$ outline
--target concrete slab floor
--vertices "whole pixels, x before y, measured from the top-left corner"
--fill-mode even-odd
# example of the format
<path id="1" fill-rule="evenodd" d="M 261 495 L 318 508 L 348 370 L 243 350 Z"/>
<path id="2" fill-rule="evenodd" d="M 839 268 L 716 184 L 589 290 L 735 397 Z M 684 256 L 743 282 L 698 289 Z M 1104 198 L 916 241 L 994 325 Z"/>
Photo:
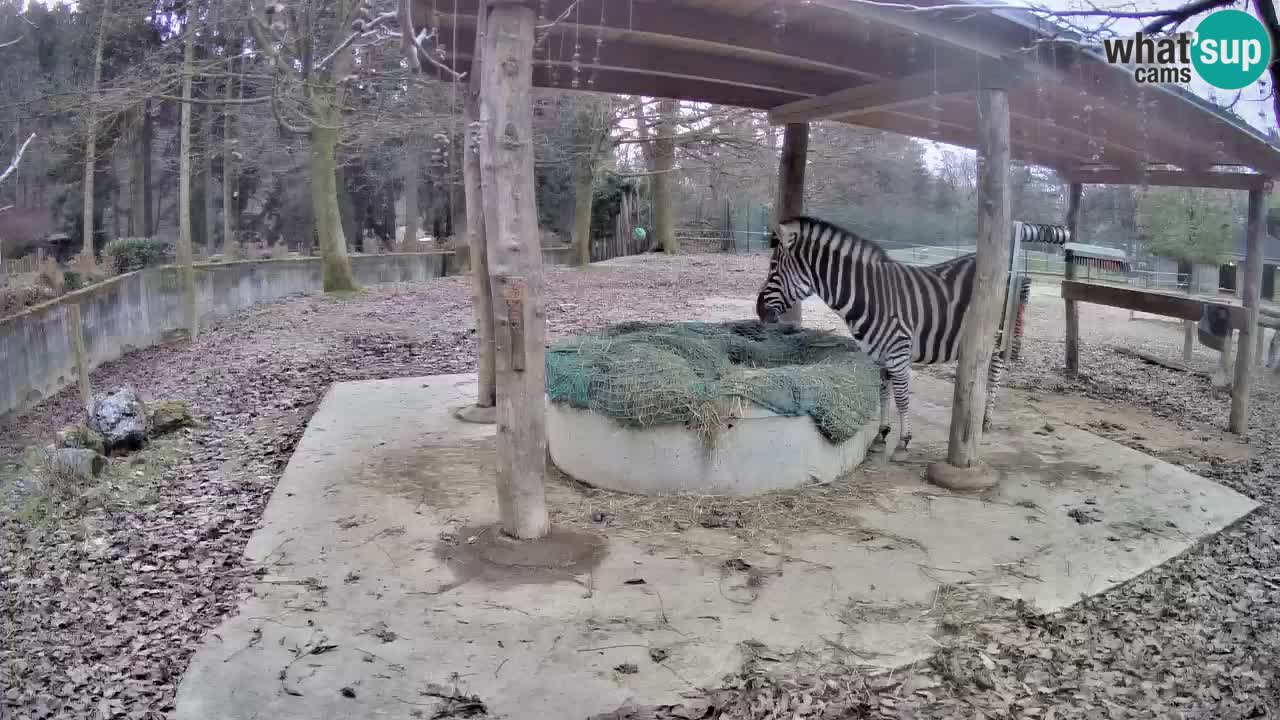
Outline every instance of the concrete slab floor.
<path id="1" fill-rule="evenodd" d="M 1254 509 L 1255 502 L 1190 473 L 1068 425 L 1049 429 L 1033 408 L 999 416 L 983 454 L 1004 476 L 996 489 L 975 497 L 951 494 L 922 482 L 924 466 L 944 455 L 952 384 L 917 376 L 913 461 L 895 466 L 879 455 L 848 481 L 761 499 L 785 510 L 778 516 L 742 514 L 743 529 L 734 522 L 696 522 L 697 516 L 722 519 L 737 512 L 718 498 L 689 498 L 659 506 L 549 480 L 548 499 L 565 542 L 589 548 L 594 515 L 604 513 L 602 552 L 585 552 L 574 567 L 503 569 L 482 560 L 497 516 L 493 484 L 493 426 L 462 423 L 451 412 L 475 398 L 474 376 L 457 375 L 337 384 L 329 391 L 296 450 L 245 554 L 266 571 L 240 606 L 199 647 L 180 685 L 175 719 L 432 718 L 453 689 L 479 697 L 493 718 L 583 718 L 627 703 L 672 703 L 690 686 L 713 685 L 742 662 L 745 642 L 769 656 L 806 649 L 853 664 L 893 666 L 927 656 L 941 624 L 976 617 L 993 597 L 1024 599 L 1042 612 L 1058 609 L 1140 574 Z M 806 532 L 768 532 L 774 519 Z"/>

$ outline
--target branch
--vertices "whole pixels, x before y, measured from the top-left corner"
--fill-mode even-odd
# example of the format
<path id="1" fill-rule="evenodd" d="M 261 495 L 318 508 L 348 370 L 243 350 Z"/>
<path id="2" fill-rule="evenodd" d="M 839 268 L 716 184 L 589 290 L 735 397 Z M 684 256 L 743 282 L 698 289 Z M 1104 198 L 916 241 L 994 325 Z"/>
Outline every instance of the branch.
<path id="1" fill-rule="evenodd" d="M 377 34 L 377 29 L 388 22 L 397 18 L 398 12 L 390 12 L 381 14 L 367 22 L 362 19 L 358 18 L 353 22 L 354 31 L 336 48 L 317 63 L 315 67 L 318 69 L 322 68 L 331 61 L 341 52 L 349 47 L 357 40 Z"/>
<path id="2" fill-rule="evenodd" d="M 164 94 L 147 95 L 148 97 L 169 101 L 194 105 L 218 106 L 229 105 L 251 105 L 269 102 L 271 98 L 267 96 L 248 98 L 234 98 L 214 99 L 186 98 Z"/>
<path id="3" fill-rule="evenodd" d="M 16 154 L 13 160 L 5 171 L 0 176 L 0 182 L 2 182 L 17 169 L 28 146 L 35 138 L 36 134 L 32 133 L 22 145 Z"/>
<path id="4" fill-rule="evenodd" d="M 278 83 L 272 86 L 270 98 L 271 109 L 278 126 L 281 130 L 288 134 L 307 137 L 310 135 L 309 129 L 300 127 L 290 124 L 283 114 L 279 104 Z"/>
<path id="5" fill-rule="evenodd" d="M 8 47 L 16 44 L 20 42 L 25 37 L 20 35 L 12 40 L 6 41 L 0 44 L 0 48 Z"/>
<path id="6" fill-rule="evenodd" d="M 1253 0 L 1253 4 L 1262 18 L 1270 36 L 1273 49 L 1280 40 L 1280 23 L 1272 0 Z M 1280 124 L 1280 93 L 1275 93 L 1275 88 L 1280 87 L 1276 82 L 1280 82 L 1280 61 L 1273 50 L 1271 62 L 1268 69 L 1272 85 L 1272 91 L 1273 110 L 1275 114 L 1275 121 Z"/>
<path id="7" fill-rule="evenodd" d="M 1143 28 L 1143 32 L 1147 34 L 1158 33 L 1171 24 L 1176 27 L 1191 17 L 1207 10 L 1226 5 L 1233 4 L 1232 0 L 1196 0 L 1175 10 L 1160 13 L 1158 19 L 1148 24 Z M 1114 17 L 1126 17 L 1122 15 L 1110 15 Z"/>
<path id="8" fill-rule="evenodd" d="M 412 70 L 416 72 L 422 72 L 421 58 L 425 58 L 431 65 L 455 80 L 461 80 L 466 77 L 467 73 L 460 73 L 435 59 L 428 50 L 426 45 L 435 39 L 435 29 L 429 32 L 425 29 L 415 35 L 414 30 L 412 11 L 412 0 L 400 0 L 397 11 L 401 33 L 402 48 Z M 483 22 L 482 18 L 477 22 Z"/>

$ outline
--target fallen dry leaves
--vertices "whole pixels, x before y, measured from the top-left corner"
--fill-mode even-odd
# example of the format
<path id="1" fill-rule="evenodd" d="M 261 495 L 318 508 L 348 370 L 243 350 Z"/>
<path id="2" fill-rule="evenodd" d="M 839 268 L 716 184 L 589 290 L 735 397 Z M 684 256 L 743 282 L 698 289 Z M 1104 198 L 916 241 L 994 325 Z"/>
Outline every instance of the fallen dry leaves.
<path id="1" fill-rule="evenodd" d="M 312 411 L 331 383 L 346 380 L 473 371 L 475 346 L 470 294 L 466 278 L 448 278 L 425 284 L 374 289 L 349 298 L 297 297 L 254 309 L 209 327 L 197 341 L 141 350 L 94 373 L 95 389 L 131 382 L 147 397 L 186 400 L 205 427 L 186 431 L 190 452 L 166 474 L 154 503 L 86 515 L 56 514 L 39 525 L 0 515 L 0 617 L 6 618 L 0 653 L 1 706 L 15 718 L 161 718 L 173 705 L 177 685 L 197 642 L 236 605 L 254 569 L 242 563 L 242 550 Z M 761 662 L 676 706 L 631 709 L 615 718 L 1268 718 L 1280 712 L 1280 551 L 1275 504 L 1280 448 L 1274 436 L 1255 432 L 1252 460 L 1233 464 L 1208 455 L 1189 468 L 1260 500 L 1265 506 L 1239 524 L 1136 580 L 1052 617 L 997 617 L 923 668 L 879 675 L 858 672 L 780 677 Z M 1061 302 L 1040 296 L 1029 310 L 1023 363 L 1012 372 L 1011 385 L 1139 404 L 1189 427 L 1225 427 L 1227 402 L 1209 398 L 1207 382 L 1116 355 L 1107 347 L 1118 340 L 1177 357 L 1182 343 L 1176 327 L 1126 322 L 1125 312 L 1083 307 L 1082 379 L 1061 377 Z M 699 319 L 706 296 L 755 297 L 764 258 L 696 256 L 679 258 L 647 257 L 581 271 L 548 269 L 547 316 L 551 339 L 619 320 Z M 0 449 L 12 457 L 25 445 L 46 440 L 76 417 L 75 391 L 60 394 L 0 430 Z M 1280 394 L 1273 383 L 1255 389 L 1252 427 L 1275 428 L 1280 420 Z"/>

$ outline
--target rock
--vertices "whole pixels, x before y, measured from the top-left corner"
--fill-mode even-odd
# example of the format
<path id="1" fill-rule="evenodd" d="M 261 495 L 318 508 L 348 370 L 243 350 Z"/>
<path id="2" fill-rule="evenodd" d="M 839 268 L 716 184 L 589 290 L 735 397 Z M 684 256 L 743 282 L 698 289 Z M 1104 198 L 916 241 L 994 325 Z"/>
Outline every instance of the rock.
<path id="1" fill-rule="evenodd" d="M 58 482 L 73 484 L 83 484 L 99 476 L 107 465 L 107 458 L 94 450 L 82 448 L 57 448 L 50 451 L 46 460 L 47 469 Z"/>
<path id="2" fill-rule="evenodd" d="M 101 454 L 105 454 L 105 444 L 102 436 L 84 424 L 71 426 L 57 433 L 56 443 L 59 448 L 80 448 L 93 450 Z"/>
<path id="3" fill-rule="evenodd" d="M 128 451 L 140 449 L 146 440 L 147 420 L 146 407 L 136 391 L 130 387 L 126 386 L 117 388 L 103 395 L 95 395 L 89 404 L 88 413 L 88 427 L 101 435 L 108 455 L 121 450 Z"/>
<path id="4" fill-rule="evenodd" d="M 157 437 L 193 425 L 193 419 L 187 402 L 180 400 L 167 400 L 154 403 L 147 406 L 147 412 L 148 432 L 150 437 Z"/>

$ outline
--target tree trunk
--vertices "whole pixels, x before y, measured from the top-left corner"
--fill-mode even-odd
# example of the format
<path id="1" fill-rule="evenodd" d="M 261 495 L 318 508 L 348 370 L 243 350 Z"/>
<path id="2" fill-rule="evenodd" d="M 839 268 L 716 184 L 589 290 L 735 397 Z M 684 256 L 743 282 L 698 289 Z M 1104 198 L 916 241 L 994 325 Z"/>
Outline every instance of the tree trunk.
<path id="1" fill-rule="evenodd" d="M 152 195 L 152 145 L 154 138 L 154 131 L 150 111 L 150 100 L 143 102 L 142 134 L 140 140 L 138 151 L 142 169 L 142 182 L 140 203 L 142 212 L 141 217 L 142 227 L 139 234 L 144 237 L 149 237 L 157 232 L 155 215 L 159 213 L 153 212 Z"/>
<path id="2" fill-rule="evenodd" d="M 146 107 L 144 103 L 131 110 L 131 151 L 129 156 L 130 178 L 130 204 L 128 230 L 129 235 L 133 237 L 146 237 L 148 228 L 146 224 L 148 200 L 145 188 L 145 174 L 143 154 L 148 148 L 144 143 Z"/>
<path id="3" fill-rule="evenodd" d="M 654 144 L 654 219 L 654 230 L 655 242 L 668 254 L 678 254 L 680 250 L 675 231 L 675 221 L 673 203 L 673 172 L 675 165 L 675 143 L 674 139 L 677 102 L 672 100 L 661 100 L 659 104 L 659 121 L 657 127 L 657 138 Z"/>
<path id="4" fill-rule="evenodd" d="M 491 287 L 485 221 L 484 195 L 482 190 L 480 148 L 483 137 L 481 130 L 479 98 L 480 84 L 479 80 L 484 60 L 482 54 L 484 22 L 478 22 L 475 45 L 477 50 L 465 99 L 466 129 L 463 152 L 463 172 L 466 221 L 476 321 L 478 356 L 478 395 L 476 405 L 481 408 L 495 408 L 496 402 L 494 327 L 494 307 Z M 480 18 L 486 17 L 483 0 L 477 13 Z"/>
<path id="5" fill-rule="evenodd" d="M 545 410 L 545 319 L 542 263 L 535 196 L 531 90 L 535 11 L 531 6 L 504 3 L 489 8 L 485 25 L 480 102 L 482 184 L 495 316 L 495 369 L 499 388 L 497 408 L 498 504 L 504 532 L 520 539 L 545 537 L 550 530 L 545 501 L 544 480 L 547 448 Z"/>
<path id="6" fill-rule="evenodd" d="M 234 154 L 234 115 L 229 105 L 224 108 L 223 146 L 222 155 L 222 207 L 223 235 L 222 252 L 225 256 L 232 257 L 238 255 L 237 228 L 237 179 Z M 228 101 L 232 100 L 236 76 L 232 75 L 227 81 L 225 96 Z"/>
<path id="7" fill-rule="evenodd" d="M 311 130 L 311 159 L 310 163 L 312 206 L 323 269 L 323 288 L 324 292 L 353 291 L 357 287 L 351 270 L 343 228 L 338 196 L 336 157 L 338 134 L 336 129 L 337 113 L 324 112 L 323 107 L 316 109 L 318 122 L 313 124 Z"/>
<path id="8" fill-rule="evenodd" d="M 216 223 L 215 182 L 213 160 L 216 141 L 214 105 L 210 104 L 205 106 L 202 149 L 203 203 L 203 226 L 202 230 L 203 242 L 208 255 L 216 254 Z M 214 95 L 212 79 L 207 84 L 206 95 L 211 101 Z"/>
<path id="9" fill-rule="evenodd" d="M 411 252 L 417 247 L 416 243 L 419 233 L 421 215 L 419 207 L 419 187 L 420 157 L 415 137 L 410 135 L 404 149 L 402 165 L 405 205 L 405 228 L 402 240 L 402 251 Z"/>
<path id="10" fill-rule="evenodd" d="M 1010 231 L 1010 197 L 1008 183 L 1010 156 L 1010 118 L 1007 92 L 1002 89 L 982 89 L 979 98 L 979 203 L 976 272 L 969 306 L 962 322 L 951 417 L 947 461 L 952 467 L 966 469 L 980 463 L 979 451 L 986 396 L 992 389 L 988 387 L 988 370 L 992 357 L 1006 283 L 1001 280 L 1007 274 Z"/>
<path id="11" fill-rule="evenodd" d="M 591 264 L 591 240 L 590 236 L 594 181 L 594 164 L 590 157 L 582 157 L 575 165 L 575 195 L 573 237 L 573 242 L 576 249 L 577 264 L 582 267 Z"/>
<path id="12" fill-rule="evenodd" d="M 93 65 L 93 77 L 88 104 L 88 118 L 86 124 L 86 134 L 83 185 L 83 204 L 82 243 L 81 254 L 94 255 L 93 235 L 95 227 L 94 216 L 95 171 L 96 167 L 97 100 L 96 96 L 100 85 L 103 59 L 106 27 L 109 17 L 109 0 L 104 0 L 98 28 Z"/>
<path id="13" fill-rule="evenodd" d="M 357 204 L 350 189 L 346 167 L 337 167 L 335 183 L 336 183 L 339 212 L 342 222 L 342 228 L 343 236 L 348 244 L 348 251 L 360 248 L 361 230 L 360 219 Z M 336 145 L 335 147 L 335 161 L 336 159 Z"/>
<path id="14" fill-rule="evenodd" d="M 192 171 L 191 152 L 192 93 L 194 33 L 192 15 L 188 14 L 185 26 L 182 96 L 184 101 L 181 105 L 179 181 L 179 240 L 177 252 L 182 278 L 185 321 L 193 343 L 198 335 L 193 266 L 191 208 L 191 175 Z"/>
<path id="15" fill-rule="evenodd" d="M 809 127 L 807 123 L 790 123 L 785 126 L 781 152 L 777 196 L 774 221 L 777 223 L 803 213 L 804 205 L 805 174 L 809 141 Z M 798 302 L 783 315 L 781 320 L 798 326 L 802 324 L 803 316 L 802 303 Z"/>

